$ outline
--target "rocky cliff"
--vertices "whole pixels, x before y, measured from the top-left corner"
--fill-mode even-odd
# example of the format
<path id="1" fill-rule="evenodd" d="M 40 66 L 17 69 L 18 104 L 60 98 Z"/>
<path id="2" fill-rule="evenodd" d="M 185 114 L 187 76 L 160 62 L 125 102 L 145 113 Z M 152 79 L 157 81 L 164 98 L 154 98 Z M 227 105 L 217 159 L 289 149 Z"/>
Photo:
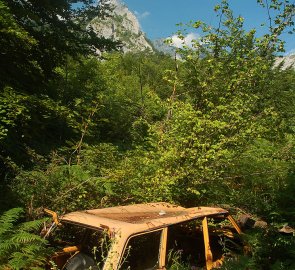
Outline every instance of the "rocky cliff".
<path id="1" fill-rule="evenodd" d="M 140 25 L 136 17 L 121 0 L 109 0 L 110 3 L 113 9 L 110 13 L 110 15 L 103 19 L 97 17 L 93 19 L 90 23 L 90 25 L 98 35 L 108 38 L 120 41 L 123 44 L 122 49 L 124 52 L 133 51 L 142 51 L 146 49 L 152 50 L 152 46 L 147 40 L 145 34 L 141 30 Z"/>
<path id="2" fill-rule="evenodd" d="M 281 65 L 282 69 L 286 69 L 292 67 L 295 69 L 295 54 L 291 54 L 283 57 L 278 57 L 275 62 L 275 66 L 277 66 Z"/>
<path id="3" fill-rule="evenodd" d="M 166 43 L 165 40 L 168 38 L 163 38 L 161 39 L 157 39 L 152 41 L 153 47 L 154 47 L 156 51 L 169 55 L 172 55 L 170 56 L 174 57 L 176 52 L 176 47 L 174 47 Z"/>

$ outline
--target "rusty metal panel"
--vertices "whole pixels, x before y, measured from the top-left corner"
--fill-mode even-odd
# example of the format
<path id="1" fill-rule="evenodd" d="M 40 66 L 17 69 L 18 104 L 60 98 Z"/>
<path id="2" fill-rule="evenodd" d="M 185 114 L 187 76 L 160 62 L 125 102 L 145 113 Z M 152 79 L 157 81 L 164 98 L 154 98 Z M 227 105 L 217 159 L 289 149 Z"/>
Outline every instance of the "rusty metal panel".
<path id="1" fill-rule="evenodd" d="M 227 218 L 231 223 L 238 233 L 239 234 L 243 233 L 242 232 L 240 228 L 234 219 L 231 215 L 228 215 Z"/>
<path id="2" fill-rule="evenodd" d="M 205 256 L 206 262 L 206 268 L 207 270 L 211 270 L 213 266 L 213 257 L 210 246 L 209 233 L 208 228 L 208 224 L 207 217 L 205 217 L 202 222 L 203 235 L 204 239 Z"/>
<path id="3" fill-rule="evenodd" d="M 162 230 L 160 246 L 159 259 L 159 269 L 165 269 L 166 263 L 166 254 L 167 242 L 168 228 L 166 227 Z"/>
<path id="4" fill-rule="evenodd" d="M 203 207 L 188 208 L 188 209 L 170 204 L 166 203 L 153 203 L 149 204 L 142 204 L 126 206 L 113 207 L 109 208 L 89 210 L 70 213 L 61 217 L 61 220 L 76 223 L 78 223 L 94 227 L 101 228 L 105 227 L 109 228 L 110 232 L 120 229 L 121 230 L 132 230 L 136 233 L 153 229 L 159 228 L 189 220 L 222 214 L 227 215 L 227 211 L 221 208 Z"/>

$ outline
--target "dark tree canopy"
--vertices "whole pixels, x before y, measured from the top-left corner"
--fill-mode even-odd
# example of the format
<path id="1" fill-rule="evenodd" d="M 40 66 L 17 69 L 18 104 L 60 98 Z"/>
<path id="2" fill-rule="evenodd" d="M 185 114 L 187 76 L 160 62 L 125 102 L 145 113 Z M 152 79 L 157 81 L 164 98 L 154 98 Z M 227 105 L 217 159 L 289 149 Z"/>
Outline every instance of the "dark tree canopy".
<path id="1" fill-rule="evenodd" d="M 7 85 L 16 86 L 32 93 L 32 83 L 36 88 L 36 84 L 46 81 L 51 78 L 55 67 L 65 63 L 66 57 L 70 56 L 74 58 L 81 54 L 85 55 L 90 53 L 94 53 L 98 50 L 102 51 L 115 49 L 118 44 L 102 37 L 98 37 L 86 24 L 95 16 L 104 16 L 108 7 L 104 4 L 95 7 L 92 0 L 73 1 L 71 0 L 51 0 L 47 1 L 27 0 L 0 0 L 0 25 L 1 29 L 0 36 L 1 55 L 0 68 L 0 78 L 1 86 Z"/>

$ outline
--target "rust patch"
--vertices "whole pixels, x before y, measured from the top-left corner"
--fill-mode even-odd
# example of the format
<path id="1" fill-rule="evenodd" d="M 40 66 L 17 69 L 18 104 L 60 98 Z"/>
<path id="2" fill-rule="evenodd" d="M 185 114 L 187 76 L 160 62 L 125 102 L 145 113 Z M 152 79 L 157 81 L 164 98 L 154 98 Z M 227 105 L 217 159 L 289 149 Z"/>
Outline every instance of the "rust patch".
<path id="1" fill-rule="evenodd" d="M 128 213 L 130 212 L 119 213 L 113 214 L 115 213 L 103 213 L 99 214 L 99 217 L 116 220 L 135 224 L 138 223 L 142 223 L 150 221 L 150 220 L 161 219 L 169 217 L 175 217 L 187 214 L 185 211 L 174 211 L 172 212 L 168 212 L 163 215 L 159 214 L 159 212 L 138 212 Z M 85 213 L 92 214 L 87 211 Z"/>

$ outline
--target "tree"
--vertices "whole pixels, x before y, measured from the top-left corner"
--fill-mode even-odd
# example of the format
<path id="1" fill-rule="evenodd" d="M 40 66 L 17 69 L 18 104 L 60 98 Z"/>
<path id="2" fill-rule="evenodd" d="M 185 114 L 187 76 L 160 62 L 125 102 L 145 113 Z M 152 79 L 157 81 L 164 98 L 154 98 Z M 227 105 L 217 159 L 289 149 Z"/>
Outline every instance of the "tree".
<path id="1" fill-rule="evenodd" d="M 87 27 L 87 22 L 94 16 L 103 16 L 102 9 L 107 7 L 102 0 L 102 5 L 94 7 L 94 1 L 82 0 L 84 1 L 69 0 L 49 1 L 17 0 L 7 1 L 1 0 L 0 6 L 1 10 L 1 54 L 0 79 L 1 83 L 0 87 L 8 85 L 18 88 L 30 93 L 34 93 L 39 84 L 38 92 L 45 90 L 41 88 L 43 82 L 48 81 L 54 74 L 54 68 L 58 66 L 66 63 L 67 56 L 76 57 L 81 54 L 86 55 L 90 53 L 94 53 L 98 50 L 103 51 L 116 48 L 117 43 L 113 42 L 102 37 L 98 37 L 91 28 Z"/>
<path id="2" fill-rule="evenodd" d="M 107 16 L 107 12 L 110 8 L 105 1 L 100 1 L 100 6 L 94 6 L 94 1 L 82 1 L 62 0 L 54 1 L 14 0 L 10 1 L 0 0 L 0 44 L 1 48 L 0 63 L 0 106 L 1 110 L 0 129 L 0 158 L 1 166 L 7 169 L 1 170 L 1 178 L 7 177 L 8 168 L 15 168 L 19 166 L 29 166 L 42 156 L 61 145 L 74 132 L 71 118 L 67 107 L 60 104 L 60 93 L 53 91 L 48 84 L 59 77 L 58 68 L 68 65 L 71 58 L 78 60 L 82 56 L 87 57 L 94 54 L 98 50 L 103 51 L 117 48 L 118 43 L 98 36 L 87 25 L 93 16 Z M 61 139 L 55 142 L 56 134 Z"/>

